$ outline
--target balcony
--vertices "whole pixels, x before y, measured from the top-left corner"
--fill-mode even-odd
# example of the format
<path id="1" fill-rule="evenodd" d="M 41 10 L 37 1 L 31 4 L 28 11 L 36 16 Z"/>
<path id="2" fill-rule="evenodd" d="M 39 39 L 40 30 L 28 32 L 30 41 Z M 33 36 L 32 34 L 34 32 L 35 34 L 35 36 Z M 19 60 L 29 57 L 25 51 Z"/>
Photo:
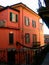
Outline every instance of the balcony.
<path id="1" fill-rule="evenodd" d="M 40 42 L 33 42 L 33 43 L 32 47 L 35 48 L 41 47 L 40 46 Z"/>

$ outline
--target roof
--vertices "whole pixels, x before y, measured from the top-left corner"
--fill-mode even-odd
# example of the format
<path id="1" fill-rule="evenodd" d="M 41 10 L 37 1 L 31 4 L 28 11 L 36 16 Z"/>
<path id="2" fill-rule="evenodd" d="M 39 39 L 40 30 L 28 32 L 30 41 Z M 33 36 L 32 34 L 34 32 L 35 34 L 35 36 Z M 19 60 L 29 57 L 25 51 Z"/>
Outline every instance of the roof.
<path id="1" fill-rule="evenodd" d="M 0 5 L 0 10 L 4 8 L 4 7 Z"/>
<path id="2" fill-rule="evenodd" d="M 39 15 L 27 6 L 21 2 L 16 4 L 9 6 L 13 8 L 20 7 L 21 6 L 25 8 L 31 12 L 39 16 L 40 17 Z"/>
<path id="3" fill-rule="evenodd" d="M 28 10 L 29 11 L 38 16 L 38 17 L 41 17 L 38 14 L 28 7 L 28 6 L 25 5 L 26 5 L 20 2 L 20 3 L 18 3 L 10 6 L 4 7 L 0 10 L 0 12 L 9 8 L 9 9 L 15 10 L 15 11 L 20 12 L 18 9 L 16 9 L 16 7 L 20 6 L 19 7 L 21 6 Z M 15 7 L 15 6 L 17 6 Z M 15 7 L 15 8 L 14 8 Z"/>
<path id="4" fill-rule="evenodd" d="M 21 12 L 19 10 L 12 8 L 9 6 L 5 7 L 3 7 L 0 11 L 1 12 L 4 10 L 8 9 L 8 8 L 18 12 Z"/>
<path id="5" fill-rule="evenodd" d="M 0 7 L 5 7 L 1 5 L 0 5 Z"/>

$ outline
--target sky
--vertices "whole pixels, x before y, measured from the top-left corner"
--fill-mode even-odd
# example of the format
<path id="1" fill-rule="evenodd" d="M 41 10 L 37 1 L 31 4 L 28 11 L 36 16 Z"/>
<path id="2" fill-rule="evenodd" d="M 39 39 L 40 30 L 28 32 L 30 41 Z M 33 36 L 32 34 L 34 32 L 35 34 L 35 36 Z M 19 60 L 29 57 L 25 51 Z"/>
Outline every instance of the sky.
<path id="1" fill-rule="evenodd" d="M 38 0 L 0 0 L 0 5 L 4 6 L 8 6 L 19 3 L 21 2 L 25 4 L 34 11 L 37 12 L 38 7 L 39 8 L 38 4 Z M 49 34 L 49 30 L 44 22 L 43 25 L 44 34 Z M 42 4 L 42 6 L 45 6 L 44 0 L 41 0 Z"/>

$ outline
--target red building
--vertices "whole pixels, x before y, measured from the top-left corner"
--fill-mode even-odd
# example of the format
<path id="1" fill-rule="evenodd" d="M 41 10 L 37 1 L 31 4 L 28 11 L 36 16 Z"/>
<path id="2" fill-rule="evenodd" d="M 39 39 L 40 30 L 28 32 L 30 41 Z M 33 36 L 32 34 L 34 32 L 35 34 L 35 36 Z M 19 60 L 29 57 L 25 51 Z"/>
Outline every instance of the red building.
<path id="1" fill-rule="evenodd" d="M 41 20 L 40 16 L 33 11 L 25 5 L 21 3 L 17 4 L 16 4 L 9 7 L 3 7 L 0 11 L 0 49 L 3 50 L 2 55 L 0 58 L 0 61 L 2 59 L 6 61 L 10 61 L 9 62 L 11 61 L 19 63 L 20 62 L 23 60 L 22 64 L 23 63 L 27 61 L 25 61 L 25 56 L 27 57 L 25 53 L 24 52 L 24 56 L 22 53 L 22 49 L 23 51 L 24 49 L 26 53 L 26 50 L 28 50 L 28 47 L 30 52 L 27 52 L 28 56 L 31 56 L 29 57 L 33 56 L 34 52 L 31 50 L 30 49 L 35 47 L 44 46 L 44 40 L 43 29 L 41 29 L 42 25 L 41 23 L 40 25 L 40 18 Z M 20 56 L 19 55 L 18 53 L 17 55 L 18 50 L 21 51 L 21 54 L 19 51 L 20 55 Z M 18 57 L 20 57 L 20 58 L 18 60 Z M 31 60 L 30 58 L 29 62 Z M 16 54 L 15 52 L 16 50 Z M 1 52 L 0 54 L 1 56 Z M 22 55 L 22 58 L 21 56 Z"/>

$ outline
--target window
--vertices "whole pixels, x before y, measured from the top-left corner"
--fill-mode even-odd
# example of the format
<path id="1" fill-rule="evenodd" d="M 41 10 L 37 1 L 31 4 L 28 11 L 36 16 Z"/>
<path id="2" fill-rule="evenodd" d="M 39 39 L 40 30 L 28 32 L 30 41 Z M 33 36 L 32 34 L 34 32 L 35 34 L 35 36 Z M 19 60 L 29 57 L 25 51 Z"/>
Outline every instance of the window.
<path id="1" fill-rule="evenodd" d="M 13 22 L 18 22 L 18 15 L 11 12 L 10 13 L 10 21 Z"/>
<path id="2" fill-rule="evenodd" d="M 25 17 L 25 25 L 28 26 L 29 26 L 29 18 Z"/>
<path id="3" fill-rule="evenodd" d="M 32 20 L 32 25 L 35 29 L 36 27 L 36 22 Z"/>
<path id="4" fill-rule="evenodd" d="M 14 42 L 14 37 L 13 33 L 9 33 L 9 44 L 13 44 Z"/>
<path id="5" fill-rule="evenodd" d="M 26 43 L 30 43 L 30 35 L 31 34 L 27 33 L 25 35 L 25 41 Z"/>
<path id="6" fill-rule="evenodd" d="M 33 34 L 33 45 L 36 45 L 37 43 L 37 35 L 35 34 Z"/>

